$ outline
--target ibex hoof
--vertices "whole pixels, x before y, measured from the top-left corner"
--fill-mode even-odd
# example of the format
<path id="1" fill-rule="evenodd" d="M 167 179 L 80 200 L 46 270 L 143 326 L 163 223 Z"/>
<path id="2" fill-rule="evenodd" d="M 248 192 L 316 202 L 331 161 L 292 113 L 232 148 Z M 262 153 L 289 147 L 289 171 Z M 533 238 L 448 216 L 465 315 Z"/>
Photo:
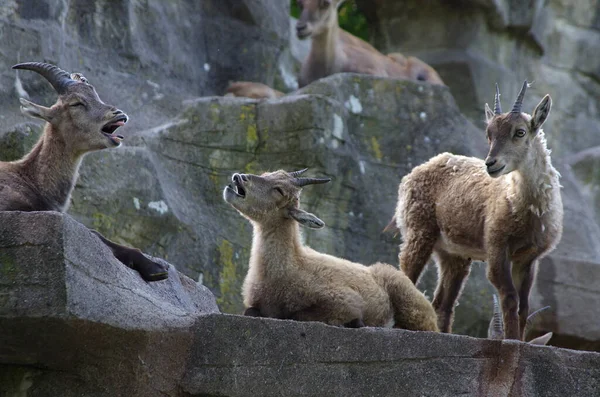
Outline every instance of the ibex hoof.
<path id="1" fill-rule="evenodd" d="M 136 269 L 144 280 L 150 282 L 164 280 L 168 278 L 168 265 L 151 261 L 147 259 L 141 263 L 137 263 Z"/>
<path id="2" fill-rule="evenodd" d="M 344 327 L 349 328 L 360 328 L 365 327 L 365 325 L 362 319 L 357 319 L 359 318 L 355 319 L 354 319 L 349 322 L 344 324 Z"/>
<path id="3" fill-rule="evenodd" d="M 244 316 L 257 317 L 261 317 L 261 314 L 259 309 L 255 307 L 249 307 L 247 308 L 246 308 L 243 314 Z"/>

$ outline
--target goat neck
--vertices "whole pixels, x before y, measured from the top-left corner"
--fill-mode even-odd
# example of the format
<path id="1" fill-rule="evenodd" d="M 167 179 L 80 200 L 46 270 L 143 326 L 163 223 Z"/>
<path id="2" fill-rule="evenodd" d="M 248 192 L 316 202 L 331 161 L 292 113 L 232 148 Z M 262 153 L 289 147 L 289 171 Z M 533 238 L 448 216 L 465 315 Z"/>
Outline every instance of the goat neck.
<path id="1" fill-rule="evenodd" d="M 337 72 L 336 67 L 336 60 L 342 56 L 340 37 L 341 29 L 337 22 L 337 13 L 333 13 L 335 18 L 328 24 L 328 28 L 322 32 L 312 37 L 312 41 L 310 53 L 310 59 L 314 65 L 314 70 L 320 71 L 318 78 L 330 75 Z"/>
<path id="2" fill-rule="evenodd" d="M 254 230 L 250 266 L 257 266 L 264 267 L 264 270 L 271 272 L 285 269 L 290 263 L 294 263 L 296 258 L 301 255 L 303 247 L 300 237 L 299 225 L 293 219 L 289 219 L 274 225 L 266 225 L 253 222 Z"/>
<path id="3" fill-rule="evenodd" d="M 552 204 L 554 190 L 559 188 L 559 173 L 552 165 L 550 157 L 550 150 L 547 149 L 544 133 L 541 129 L 533 140 L 531 149 L 528 153 L 526 160 L 519 169 L 510 174 L 511 187 L 509 190 L 508 197 L 514 209 L 520 209 L 527 208 L 537 215 L 540 216 L 547 212 Z"/>
<path id="4" fill-rule="evenodd" d="M 46 123 L 43 134 L 30 152 L 22 159 L 14 162 L 22 175 L 27 178 L 50 206 L 47 210 L 64 211 L 68 208 L 70 196 L 76 180 L 83 155 L 83 153 L 76 154 L 66 141 L 57 134 L 53 133 L 53 125 Z"/>

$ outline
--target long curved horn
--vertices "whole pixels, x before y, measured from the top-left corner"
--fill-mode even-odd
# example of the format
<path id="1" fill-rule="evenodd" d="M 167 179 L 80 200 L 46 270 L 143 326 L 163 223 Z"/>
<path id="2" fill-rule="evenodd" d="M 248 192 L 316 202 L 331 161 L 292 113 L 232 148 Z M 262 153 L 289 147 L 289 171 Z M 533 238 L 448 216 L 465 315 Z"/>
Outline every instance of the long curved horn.
<path id="1" fill-rule="evenodd" d="M 500 99 L 500 93 L 498 83 L 496 83 L 496 92 L 494 105 L 495 109 L 495 114 L 497 114 L 497 115 L 502 113 Z"/>
<path id="2" fill-rule="evenodd" d="M 490 323 L 488 330 L 488 338 L 493 339 L 504 339 L 503 321 L 499 303 L 498 298 L 494 293 L 493 297 L 494 301 L 493 308 L 493 316 Z"/>
<path id="3" fill-rule="evenodd" d="M 526 322 L 523 333 L 524 335 L 525 336 L 529 330 L 534 324 L 536 320 L 539 316 L 542 313 L 550 309 L 550 306 L 546 306 L 535 311 L 528 316 Z"/>
<path id="4" fill-rule="evenodd" d="M 527 80 L 525 80 L 516 100 L 511 111 L 511 113 L 521 113 L 521 109 L 525 93 L 528 87 L 528 83 Z"/>
<path id="5" fill-rule="evenodd" d="M 308 168 L 303 168 L 305 169 L 297 170 L 299 171 L 290 172 L 290 175 L 294 177 L 296 177 L 300 176 L 300 175 L 308 170 Z"/>
<path id="6" fill-rule="evenodd" d="M 69 74 L 56 66 L 50 64 L 37 62 L 29 62 L 27 63 L 21 63 L 13 66 L 12 69 L 17 69 L 30 70 L 36 72 L 41 75 L 47 80 L 49 81 L 58 94 L 64 94 L 68 86 L 76 83 L 71 78 Z"/>
<path id="7" fill-rule="evenodd" d="M 332 180 L 329 178 L 295 178 L 293 181 L 294 185 L 301 187 L 308 185 L 315 184 L 321 184 L 330 182 Z"/>

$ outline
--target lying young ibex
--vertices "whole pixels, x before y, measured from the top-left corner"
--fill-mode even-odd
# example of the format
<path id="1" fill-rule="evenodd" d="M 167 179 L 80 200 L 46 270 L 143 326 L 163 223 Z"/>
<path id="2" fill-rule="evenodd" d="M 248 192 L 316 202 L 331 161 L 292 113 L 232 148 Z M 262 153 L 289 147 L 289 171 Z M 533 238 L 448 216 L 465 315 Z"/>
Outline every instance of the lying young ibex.
<path id="1" fill-rule="evenodd" d="M 504 339 L 504 329 L 501 310 L 497 295 L 493 295 L 494 302 L 493 309 L 493 315 L 488 328 L 488 338 L 493 339 Z M 550 308 L 550 305 L 537 310 L 529 315 L 527 318 L 523 333 L 523 341 L 527 341 L 525 339 L 529 331 L 535 322 L 539 315 Z M 528 343 L 536 345 L 546 345 L 553 336 L 553 332 L 549 332 L 541 336 L 531 339 Z"/>
<path id="2" fill-rule="evenodd" d="M 348 72 L 368 74 L 383 77 L 418 80 L 441 85 L 445 84 L 433 68 L 415 57 L 406 58 L 401 54 L 397 53 L 386 56 L 382 54 L 371 45 L 340 28 L 338 22 L 338 9 L 344 0 L 297 0 L 299 6 L 302 10 L 296 25 L 297 37 L 301 39 L 312 37 L 311 49 L 307 59 L 303 62 L 298 86 L 303 87 L 318 79 L 328 76 L 335 73 Z"/>
<path id="3" fill-rule="evenodd" d="M 115 107 L 102 102 L 94 89 L 81 74 L 75 73 L 70 75 L 56 66 L 43 63 L 21 63 L 12 68 L 30 70 L 38 73 L 48 80 L 59 95 L 57 102 L 49 108 L 36 104 L 21 98 L 21 110 L 24 114 L 46 121 L 43 134 L 30 152 L 18 161 L 8 162 L 0 162 L 0 211 L 52 211 L 65 212 L 68 208 L 71 195 L 83 156 L 88 152 L 119 146 L 123 137 L 114 132 L 128 121 L 127 115 Z M 119 245 L 105 238 L 97 232 L 93 231 L 113 252 L 116 258 L 126 265 L 138 271 L 145 280 L 150 281 L 162 280 L 168 278 L 168 269 L 163 265 L 147 259 L 139 250 Z"/>
<path id="4" fill-rule="evenodd" d="M 329 179 L 301 178 L 300 174 L 306 170 L 289 173 L 281 170 L 259 176 L 248 174 L 234 174 L 230 185 L 224 189 L 224 199 L 252 223 L 254 232 L 249 268 L 243 287 L 243 296 L 247 315 L 306 321 L 320 321 L 328 324 L 347 327 L 384 326 L 416 330 L 438 331 L 435 312 L 427 299 L 402 272 L 386 264 L 378 263 L 368 267 L 339 258 L 317 252 L 302 244 L 298 224 L 317 229 L 324 226 L 323 221 L 299 208 L 299 199 L 302 186 L 329 182 Z"/>
<path id="5" fill-rule="evenodd" d="M 400 260 L 401 268 L 415 284 L 433 252 L 439 269 L 439 278 L 433 305 L 438 315 L 439 326 L 442 332 L 450 332 L 455 303 L 470 271 L 471 260 L 485 260 L 488 264 L 488 278 L 500 294 L 506 338 L 522 339 L 529 308 L 528 300 L 538 260 L 553 250 L 561 238 L 563 214 L 558 172 L 553 168 L 542 127 L 550 112 L 551 98 L 547 94 L 540 102 L 531 116 L 520 111 L 527 86 L 525 82 L 511 111 L 502 114 L 497 87 L 494 113 L 486 104 L 487 134 L 490 150 L 486 160 L 443 153 L 416 168 L 401 180 L 395 220 L 404 240 L 401 246 Z"/>
<path id="6" fill-rule="evenodd" d="M 416 57 L 407 57 L 400 53 L 392 53 L 386 56 L 382 54 L 368 43 L 356 37 L 340 28 L 338 22 L 338 8 L 345 0 L 297 0 L 298 4 L 302 11 L 296 25 L 297 36 L 300 40 L 312 37 L 311 49 L 307 58 L 303 61 L 299 78 L 299 88 L 303 87 L 318 79 L 342 72 L 359 73 L 385 77 L 423 81 L 439 85 L 444 85 L 442 79 L 432 67 Z M 269 99 L 278 98 L 284 94 L 261 83 L 247 82 L 234 82 L 228 86 L 226 93 L 234 96 L 261 99 Z"/>

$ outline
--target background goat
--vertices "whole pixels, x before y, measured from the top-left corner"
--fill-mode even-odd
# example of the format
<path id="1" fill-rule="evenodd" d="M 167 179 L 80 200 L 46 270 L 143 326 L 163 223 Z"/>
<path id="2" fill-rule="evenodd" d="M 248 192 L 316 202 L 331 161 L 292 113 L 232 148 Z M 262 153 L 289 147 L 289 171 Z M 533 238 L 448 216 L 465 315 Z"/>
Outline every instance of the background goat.
<path id="1" fill-rule="evenodd" d="M 299 224 L 312 228 L 321 228 L 325 225 L 319 218 L 298 208 L 301 187 L 312 184 L 329 182 L 329 179 L 299 178 L 304 170 L 291 173 L 278 171 L 260 176 L 248 174 L 234 174 L 230 185 L 223 190 L 224 199 L 252 223 L 254 231 L 249 270 L 243 285 L 243 296 L 247 315 L 310 321 L 320 321 L 333 325 L 351 327 L 372 326 L 393 326 L 404 329 L 437 331 L 436 315 L 430 303 L 404 274 L 390 265 L 378 263 L 368 267 L 339 258 L 317 252 L 301 243 Z"/>
<path id="2" fill-rule="evenodd" d="M 87 152 L 120 146 L 123 136 L 114 134 L 116 130 L 128 121 L 127 115 L 115 107 L 102 102 L 92 85 L 88 83 L 85 77 L 77 73 L 70 75 L 56 66 L 43 63 L 21 63 L 12 68 L 30 70 L 38 73 L 48 80 L 59 95 L 57 102 L 50 108 L 35 104 L 21 97 L 21 110 L 24 114 L 47 121 L 42 135 L 29 153 L 19 160 L 11 162 L 0 162 L 0 211 L 54 211 L 65 212 L 68 208 L 71 195 L 82 159 Z M 126 265 L 138 271 L 145 280 L 150 281 L 162 280 L 168 277 L 168 270 L 165 265 L 154 262 L 145 257 L 140 250 L 119 245 L 105 238 L 97 232 L 93 231 L 112 251 L 116 258 Z"/>
<path id="3" fill-rule="evenodd" d="M 493 305 L 493 315 L 488 328 L 488 338 L 493 339 L 504 339 L 504 328 L 500 306 L 497 295 L 493 295 L 494 304 Z M 537 310 L 529 315 L 527 318 L 523 333 L 523 341 L 526 341 L 526 339 L 528 332 L 534 324 L 539 315 L 550 308 L 550 305 Z M 536 345 L 546 345 L 554 334 L 551 331 L 541 336 L 531 339 L 528 343 Z"/>
<path id="4" fill-rule="evenodd" d="M 406 79 L 418 81 L 426 81 L 432 84 L 444 85 L 442 79 L 432 67 L 416 57 L 407 57 L 400 53 L 392 53 L 387 56 L 382 54 L 370 44 L 340 28 L 338 21 L 338 8 L 345 0 L 298 0 L 298 4 L 301 10 L 301 14 L 296 24 L 296 31 L 298 39 L 305 39 L 312 37 L 311 49 L 307 58 L 303 61 L 299 78 L 299 87 L 303 87 L 318 79 L 326 77 L 336 73 L 346 72 L 368 74 L 383 77 Z M 225 92 L 234 96 L 261 99 L 268 99 L 279 98 L 284 94 L 261 83 L 240 81 L 231 83 Z"/>
<path id="5" fill-rule="evenodd" d="M 511 111 L 505 114 L 501 111 L 499 90 L 496 86 L 495 108 L 493 112 L 486 103 L 487 134 L 490 150 L 486 160 L 443 153 L 416 168 L 402 179 L 395 219 L 403 237 L 400 256 L 401 268 L 415 284 L 433 252 L 439 271 L 439 278 L 433 305 L 438 315 L 439 326 L 442 332 L 450 332 L 455 303 L 470 271 L 471 260 L 486 260 L 488 264 L 488 278 L 500 294 L 506 338 L 521 340 L 528 315 L 528 300 L 536 269 L 537 261 L 555 248 L 562 235 L 563 212 L 558 173 L 552 166 L 542 127 L 551 110 L 551 98 L 547 94 L 539 103 L 531 116 L 520 111 L 527 86 L 525 82 Z"/>
<path id="6" fill-rule="evenodd" d="M 396 53 L 385 56 L 368 43 L 340 28 L 338 22 L 338 9 L 344 0 L 298 0 L 301 13 L 296 25 L 296 32 L 299 39 L 312 38 L 311 50 L 307 58 L 302 65 L 299 81 L 300 88 L 316 80 L 335 73 L 346 72 L 361 73 L 384 77 L 418 80 L 443 85 L 443 81 L 433 68 L 415 57 L 405 57 L 401 54 Z"/>

